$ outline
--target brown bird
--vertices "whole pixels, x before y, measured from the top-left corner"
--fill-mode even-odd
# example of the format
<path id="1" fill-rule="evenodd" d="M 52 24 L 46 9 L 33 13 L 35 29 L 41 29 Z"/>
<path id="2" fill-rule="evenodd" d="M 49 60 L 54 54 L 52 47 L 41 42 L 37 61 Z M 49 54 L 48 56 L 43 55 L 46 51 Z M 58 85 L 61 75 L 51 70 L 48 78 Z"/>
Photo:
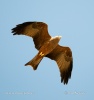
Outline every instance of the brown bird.
<path id="1" fill-rule="evenodd" d="M 14 28 L 12 29 L 12 33 L 15 33 L 12 35 L 24 35 L 32 37 L 35 45 L 35 48 L 39 51 L 37 55 L 31 60 L 27 63 L 26 62 L 25 66 L 29 65 L 33 67 L 34 70 L 36 70 L 39 64 L 44 57 L 47 57 L 51 59 L 56 61 L 60 71 L 61 81 L 62 82 L 65 84 L 69 83 L 68 82 L 68 79 L 71 78 L 71 74 L 73 65 L 73 59 L 71 49 L 69 47 L 65 47 L 61 46 L 58 44 L 60 40 L 61 36 L 51 37 L 48 32 L 48 25 L 46 23 L 42 22 L 25 22 L 23 23 L 18 25 Z"/>

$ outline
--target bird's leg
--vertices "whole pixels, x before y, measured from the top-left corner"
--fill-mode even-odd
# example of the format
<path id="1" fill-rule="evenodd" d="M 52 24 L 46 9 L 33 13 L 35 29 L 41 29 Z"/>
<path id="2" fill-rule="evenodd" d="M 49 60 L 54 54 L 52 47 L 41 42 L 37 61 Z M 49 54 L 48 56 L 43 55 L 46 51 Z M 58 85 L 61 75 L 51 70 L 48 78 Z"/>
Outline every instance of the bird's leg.
<path id="1" fill-rule="evenodd" d="M 44 56 L 44 54 L 42 52 L 38 55 L 43 56 Z"/>

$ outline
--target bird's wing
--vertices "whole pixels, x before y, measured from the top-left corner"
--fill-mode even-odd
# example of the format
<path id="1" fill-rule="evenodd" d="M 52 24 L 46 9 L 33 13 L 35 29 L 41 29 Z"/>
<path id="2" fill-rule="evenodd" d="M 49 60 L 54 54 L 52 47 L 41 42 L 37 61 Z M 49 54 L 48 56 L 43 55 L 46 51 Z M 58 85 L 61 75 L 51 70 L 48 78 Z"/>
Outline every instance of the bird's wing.
<path id="1" fill-rule="evenodd" d="M 69 47 L 63 47 L 59 45 L 57 45 L 57 46 L 52 52 L 45 56 L 51 59 L 56 61 L 58 65 L 60 72 L 61 78 L 61 82 L 65 82 L 63 83 L 66 84 L 68 83 L 68 79 L 72 76 L 71 75 L 73 64 L 73 62 L 72 53 Z"/>
<path id="2" fill-rule="evenodd" d="M 14 28 L 12 29 L 12 33 L 15 33 L 12 35 L 24 35 L 32 37 L 35 45 L 35 48 L 39 50 L 40 48 L 43 44 L 44 43 L 49 39 L 51 38 L 51 37 L 48 32 L 48 28 L 47 24 L 46 24 L 42 22 L 25 22 L 23 23 L 18 25 Z"/>

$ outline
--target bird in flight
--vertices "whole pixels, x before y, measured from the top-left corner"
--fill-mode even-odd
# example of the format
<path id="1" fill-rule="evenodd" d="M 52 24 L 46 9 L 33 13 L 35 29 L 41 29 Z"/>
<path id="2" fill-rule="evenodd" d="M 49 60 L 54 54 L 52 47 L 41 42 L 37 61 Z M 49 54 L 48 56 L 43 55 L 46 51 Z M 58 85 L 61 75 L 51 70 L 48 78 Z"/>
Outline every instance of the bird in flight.
<path id="1" fill-rule="evenodd" d="M 71 75 L 73 66 L 73 61 L 72 52 L 70 48 L 68 47 L 61 46 L 58 44 L 61 38 L 61 36 L 59 36 L 51 37 L 48 32 L 48 25 L 46 23 L 42 22 L 24 22 L 24 23 L 16 25 L 16 27 L 12 29 L 13 36 L 14 35 L 25 35 L 33 38 L 33 39 L 35 46 L 35 47 L 38 51 L 38 52 L 34 58 L 27 63 L 26 62 L 25 66 L 29 65 L 33 67 L 34 70 L 36 70 L 39 64 L 44 57 L 47 57 L 51 59 L 51 60 L 55 60 L 58 66 L 60 73 L 61 79 L 61 83 L 67 84 L 69 79 L 70 77 L 71 79 Z"/>

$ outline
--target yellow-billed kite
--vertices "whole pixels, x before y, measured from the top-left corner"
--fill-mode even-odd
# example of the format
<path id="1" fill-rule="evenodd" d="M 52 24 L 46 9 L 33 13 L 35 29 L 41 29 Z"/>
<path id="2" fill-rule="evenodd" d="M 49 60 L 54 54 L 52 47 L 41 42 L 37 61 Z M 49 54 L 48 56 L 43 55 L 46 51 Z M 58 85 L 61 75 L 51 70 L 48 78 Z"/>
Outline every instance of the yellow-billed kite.
<path id="1" fill-rule="evenodd" d="M 72 76 L 71 75 L 73 64 L 73 59 L 71 49 L 68 47 L 64 47 L 59 45 L 58 43 L 60 40 L 61 36 L 51 37 L 48 32 L 48 28 L 47 24 L 46 24 L 42 22 L 25 22 L 23 23 L 18 25 L 14 28 L 12 29 L 12 33 L 15 33 L 12 35 L 24 35 L 32 37 L 35 45 L 35 48 L 39 51 L 37 55 L 31 60 L 27 63 L 26 62 L 25 66 L 29 65 L 33 67 L 34 70 L 36 70 L 39 64 L 44 57 L 47 57 L 51 59 L 56 61 L 60 71 L 61 78 L 61 82 L 65 82 L 63 83 L 66 84 L 68 83 L 68 79 Z"/>

